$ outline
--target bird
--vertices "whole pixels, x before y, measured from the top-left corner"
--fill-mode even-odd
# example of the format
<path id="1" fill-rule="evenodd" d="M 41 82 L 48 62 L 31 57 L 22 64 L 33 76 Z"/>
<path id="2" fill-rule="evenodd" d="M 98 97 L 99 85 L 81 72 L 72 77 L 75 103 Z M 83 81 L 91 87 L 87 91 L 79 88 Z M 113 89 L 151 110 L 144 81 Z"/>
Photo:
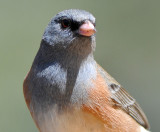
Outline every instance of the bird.
<path id="1" fill-rule="evenodd" d="M 150 127 L 146 116 L 139 105 L 133 97 L 112 77 L 98 64 L 94 58 L 93 53 L 95 51 L 96 43 L 96 26 L 95 17 L 87 11 L 79 9 L 68 9 L 60 12 L 52 18 L 45 30 L 37 53 L 35 57 L 29 72 L 23 82 L 23 91 L 26 104 L 37 127 L 40 132 L 149 132 Z"/>

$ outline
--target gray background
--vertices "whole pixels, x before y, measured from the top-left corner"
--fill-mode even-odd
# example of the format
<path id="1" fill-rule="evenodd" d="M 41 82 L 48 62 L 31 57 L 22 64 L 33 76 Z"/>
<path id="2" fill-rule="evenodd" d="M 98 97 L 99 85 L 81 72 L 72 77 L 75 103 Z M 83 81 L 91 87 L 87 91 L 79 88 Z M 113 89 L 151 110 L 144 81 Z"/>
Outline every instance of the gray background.
<path id="1" fill-rule="evenodd" d="M 101 0 L 97 1 L 81 0 L 62 0 L 55 1 L 53 0 L 0 0 L 0 132 L 38 132 L 32 120 L 24 101 L 22 89 L 22 84 L 25 77 L 30 68 L 31 64 L 39 46 L 43 32 L 51 18 L 53 16 L 61 10 L 72 8 L 77 8 L 84 9 L 93 13 L 97 21 L 97 47 L 95 53 L 95 58 L 100 65 L 101 65 L 129 91 L 137 100 L 145 112 L 149 120 L 153 132 L 158 132 L 160 123 L 160 95 L 159 97 L 160 87 L 159 85 L 160 81 L 160 6 L 160 1 L 152 0 L 134 0 L 130 1 L 126 0 Z"/>

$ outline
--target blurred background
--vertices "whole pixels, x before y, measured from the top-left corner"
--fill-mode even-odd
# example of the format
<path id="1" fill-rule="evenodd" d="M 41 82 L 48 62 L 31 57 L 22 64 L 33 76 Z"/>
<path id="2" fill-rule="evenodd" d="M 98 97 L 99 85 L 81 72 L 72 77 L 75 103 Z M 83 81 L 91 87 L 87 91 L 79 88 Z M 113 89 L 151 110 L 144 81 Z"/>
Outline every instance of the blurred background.
<path id="1" fill-rule="evenodd" d="M 31 66 L 33 60 L 39 47 L 40 41 L 45 28 L 52 17 L 60 11 L 71 8 L 75 8 L 84 9 L 94 14 L 96 18 L 97 22 L 96 26 L 98 31 L 97 34 L 97 45 L 95 53 L 95 58 L 99 64 L 103 66 L 123 87 L 127 89 L 132 96 L 136 98 L 146 114 L 150 123 L 152 132 L 159 132 L 160 114 L 160 56 L 160 1 L 156 0 L 135 0 L 131 1 L 123 0 L 103 0 L 99 1 L 79 0 L 57 0 L 59 1 L 51 0 L 0 0 L 0 132 L 38 132 L 32 120 L 23 98 L 22 85 L 24 79 Z"/>

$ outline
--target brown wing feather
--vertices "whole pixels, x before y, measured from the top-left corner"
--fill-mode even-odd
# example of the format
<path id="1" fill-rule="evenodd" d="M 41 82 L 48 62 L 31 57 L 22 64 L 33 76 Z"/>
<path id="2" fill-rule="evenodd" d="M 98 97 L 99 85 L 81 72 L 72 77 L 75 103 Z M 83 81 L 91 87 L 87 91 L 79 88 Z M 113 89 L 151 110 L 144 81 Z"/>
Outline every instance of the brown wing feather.
<path id="1" fill-rule="evenodd" d="M 133 118 L 141 125 L 145 128 L 148 129 L 149 129 L 149 124 L 147 119 L 144 113 L 141 108 L 133 97 L 129 95 L 127 91 L 121 87 L 119 83 L 106 72 L 99 66 L 98 65 L 98 69 L 100 73 L 106 80 L 107 86 L 108 84 L 109 89 L 112 94 L 112 99 L 114 103 L 115 101 L 115 105 L 119 106 L 128 114 Z"/>

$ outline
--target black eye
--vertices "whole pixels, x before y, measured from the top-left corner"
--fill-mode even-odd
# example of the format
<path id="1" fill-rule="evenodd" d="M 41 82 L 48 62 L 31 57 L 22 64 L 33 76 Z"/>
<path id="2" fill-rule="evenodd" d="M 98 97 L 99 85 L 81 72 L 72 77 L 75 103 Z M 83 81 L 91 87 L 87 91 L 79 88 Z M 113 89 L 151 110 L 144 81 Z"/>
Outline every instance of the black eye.
<path id="1" fill-rule="evenodd" d="M 66 28 L 70 26 L 70 20 L 65 19 L 61 21 L 61 24 L 63 28 Z"/>

